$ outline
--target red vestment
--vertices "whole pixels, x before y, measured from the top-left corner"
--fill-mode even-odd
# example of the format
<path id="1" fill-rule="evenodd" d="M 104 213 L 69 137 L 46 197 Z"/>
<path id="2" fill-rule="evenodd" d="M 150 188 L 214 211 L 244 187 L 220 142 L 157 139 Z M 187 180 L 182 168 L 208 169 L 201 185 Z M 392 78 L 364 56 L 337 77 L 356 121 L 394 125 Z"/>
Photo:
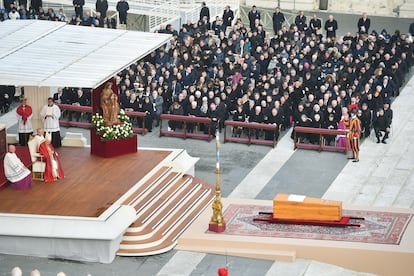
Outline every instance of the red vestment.
<path id="1" fill-rule="evenodd" d="M 26 124 L 27 120 L 32 113 L 32 108 L 28 105 L 19 105 L 16 111 L 18 115 L 22 116 L 23 124 Z"/>
<path id="2" fill-rule="evenodd" d="M 44 175 L 44 181 L 47 182 L 52 182 L 57 180 L 58 179 L 63 179 L 64 177 L 64 173 L 58 155 L 53 146 L 53 145 L 45 140 L 45 141 L 41 142 L 39 146 L 39 153 L 43 155 L 44 157 L 44 162 L 46 163 Z M 57 165 L 57 168 L 52 167 Z"/>

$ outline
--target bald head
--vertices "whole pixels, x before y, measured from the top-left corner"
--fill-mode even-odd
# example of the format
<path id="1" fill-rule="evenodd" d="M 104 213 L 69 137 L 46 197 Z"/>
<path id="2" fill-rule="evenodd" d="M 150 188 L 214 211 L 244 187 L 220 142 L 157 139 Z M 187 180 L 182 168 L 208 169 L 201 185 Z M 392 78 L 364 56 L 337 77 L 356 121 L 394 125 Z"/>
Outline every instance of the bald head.
<path id="1" fill-rule="evenodd" d="M 8 147 L 8 151 L 11 153 L 15 153 L 16 149 L 17 148 L 13 145 L 9 145 Z"/>

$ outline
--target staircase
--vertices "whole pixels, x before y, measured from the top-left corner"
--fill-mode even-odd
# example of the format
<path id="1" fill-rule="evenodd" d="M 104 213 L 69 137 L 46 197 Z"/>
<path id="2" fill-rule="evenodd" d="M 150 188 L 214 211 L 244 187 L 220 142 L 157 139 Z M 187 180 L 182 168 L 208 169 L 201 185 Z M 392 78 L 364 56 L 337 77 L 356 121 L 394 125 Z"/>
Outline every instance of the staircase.
<path id="1" fill-rule="evenodd" d="M 179 236 L 189 225 L 212 201 L 215 195 L 214 191 L 211 186 L 197 179 L 179 172 L 173 171 L 172 167 L 163 166 L 128 198 L 124 201 L 124 205 L 129 205 L 135 208 L 136 212 L 136 221 L 126 230 L 118 251 L 116 255 L 125 256 L 145 256 L 163 253 L 170 250 L 174 247 Z"/>

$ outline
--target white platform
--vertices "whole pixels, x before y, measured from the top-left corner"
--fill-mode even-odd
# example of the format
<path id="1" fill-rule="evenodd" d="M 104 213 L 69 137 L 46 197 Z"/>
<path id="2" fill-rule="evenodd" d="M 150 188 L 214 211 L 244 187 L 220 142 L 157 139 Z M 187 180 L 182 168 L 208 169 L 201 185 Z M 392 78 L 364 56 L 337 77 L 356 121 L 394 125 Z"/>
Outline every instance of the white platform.
<path id="1" fill-rule="evenodd" d="M 136 183 L 133 187 L 98 217 L 51 216 L 41 215 L 29 215 L 0 213 L 0 253 L 5 254 L 58 258 L 81 261 L 108 263 L 112 262 L 119 248 L 122 237 L 126 230 L 136 219 L 136 211 L 132 206 L 122 205 L 123 201 L 149 178 L 159 167 L 168 164 L 174 164 L 177 169 L 185 169 L 185 173 L 194 172 L 194 167 L 199 158 L 191 158 L 185 150 L 176 150 L 172 149 L 170 154 L 146 175 Z"/>

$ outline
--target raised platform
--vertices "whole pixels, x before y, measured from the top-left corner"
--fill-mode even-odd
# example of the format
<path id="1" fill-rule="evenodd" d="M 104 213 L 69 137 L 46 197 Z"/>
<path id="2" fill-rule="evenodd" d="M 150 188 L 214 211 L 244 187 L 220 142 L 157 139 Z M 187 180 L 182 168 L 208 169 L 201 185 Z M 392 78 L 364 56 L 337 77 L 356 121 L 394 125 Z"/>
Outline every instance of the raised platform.
<path id="1" fill-rule="evenodd" d="M 265 222 L 252 222 L 253 218 L 257 216 L 258 211 L 272 211 L 272 201 L 237 199 L 225 198 L 223 202 L 223 213 L 227 224 L 226 231 L 220 234 L 208 232 L 208 222 L 212 211 L 206 209 L 179 239 L 176 249 L 217 254 L 293 262 L 297 258 L 311 259 L 344 267 L 349 269 L 384 275 L 411 275 L 414 255 L 414 223 L 411 219 L 414 209 L 399 209 L 344 206 L 344 214 L 351 214 L 367 217 L 364 227 L 349 227 L 343 228 L 301 225 L 291 225 L 269 224 Z"/>
<path id="2" fill-rule="evenodd" d="M 154 179 L 162 168 L 167 167 L 170 172 L 192 180 L 194 176 L 186 173 L 194 171 L 194 164 L 199 159 L 189 157 L 184 150 L 157 150 L 140 148 L 140 153 L 128 154 L 109 159 L 90 155 L 89 148 L 67 148 L 63 147 L 58 149 L 65 172 L 66 178 L 53 183 L 35 182 L 31 189 L 23 191 L 14 190 L 9 186 L 0 193 L 0 252 L 6 254 L 23 255 L 109 263 L 113 260 L 119 248 L 125 232 L 132 224 L 143 217 L 128 200 L 147 187 L 152 186 Z M 199 212 L 188 211 L 184 206 L 180 209 L 181 213 L 195 217 L 201 212 L 209 201 L 209 196 L 205 196 L 206 201 L 197 201 L 197 197 L 192 199 Z M 190 182 L 187 189 L 197 185 L 204 195 L 210 195 L 211 185 L 201 184 L 196 180 Z M 161 252 L 171 249 L 181 232 L 175 232 L 172 246 L 159 242 Z M 180 220 L 172 223 L 172 227 L 184 229 L 190 221 Z M 157 196 L 138 202 L 143 205 L 148 206 L 155 204 Z M 178 208 L 171 204 L 171 209 Z M 157 212 L 167 217 L 165 213 Z M 152 229 L 147 229 L 147 235 Z M 170 196 L 167 192 L 164 197 Z M 176 192 L 170 188 L 171 193 Z"/>

